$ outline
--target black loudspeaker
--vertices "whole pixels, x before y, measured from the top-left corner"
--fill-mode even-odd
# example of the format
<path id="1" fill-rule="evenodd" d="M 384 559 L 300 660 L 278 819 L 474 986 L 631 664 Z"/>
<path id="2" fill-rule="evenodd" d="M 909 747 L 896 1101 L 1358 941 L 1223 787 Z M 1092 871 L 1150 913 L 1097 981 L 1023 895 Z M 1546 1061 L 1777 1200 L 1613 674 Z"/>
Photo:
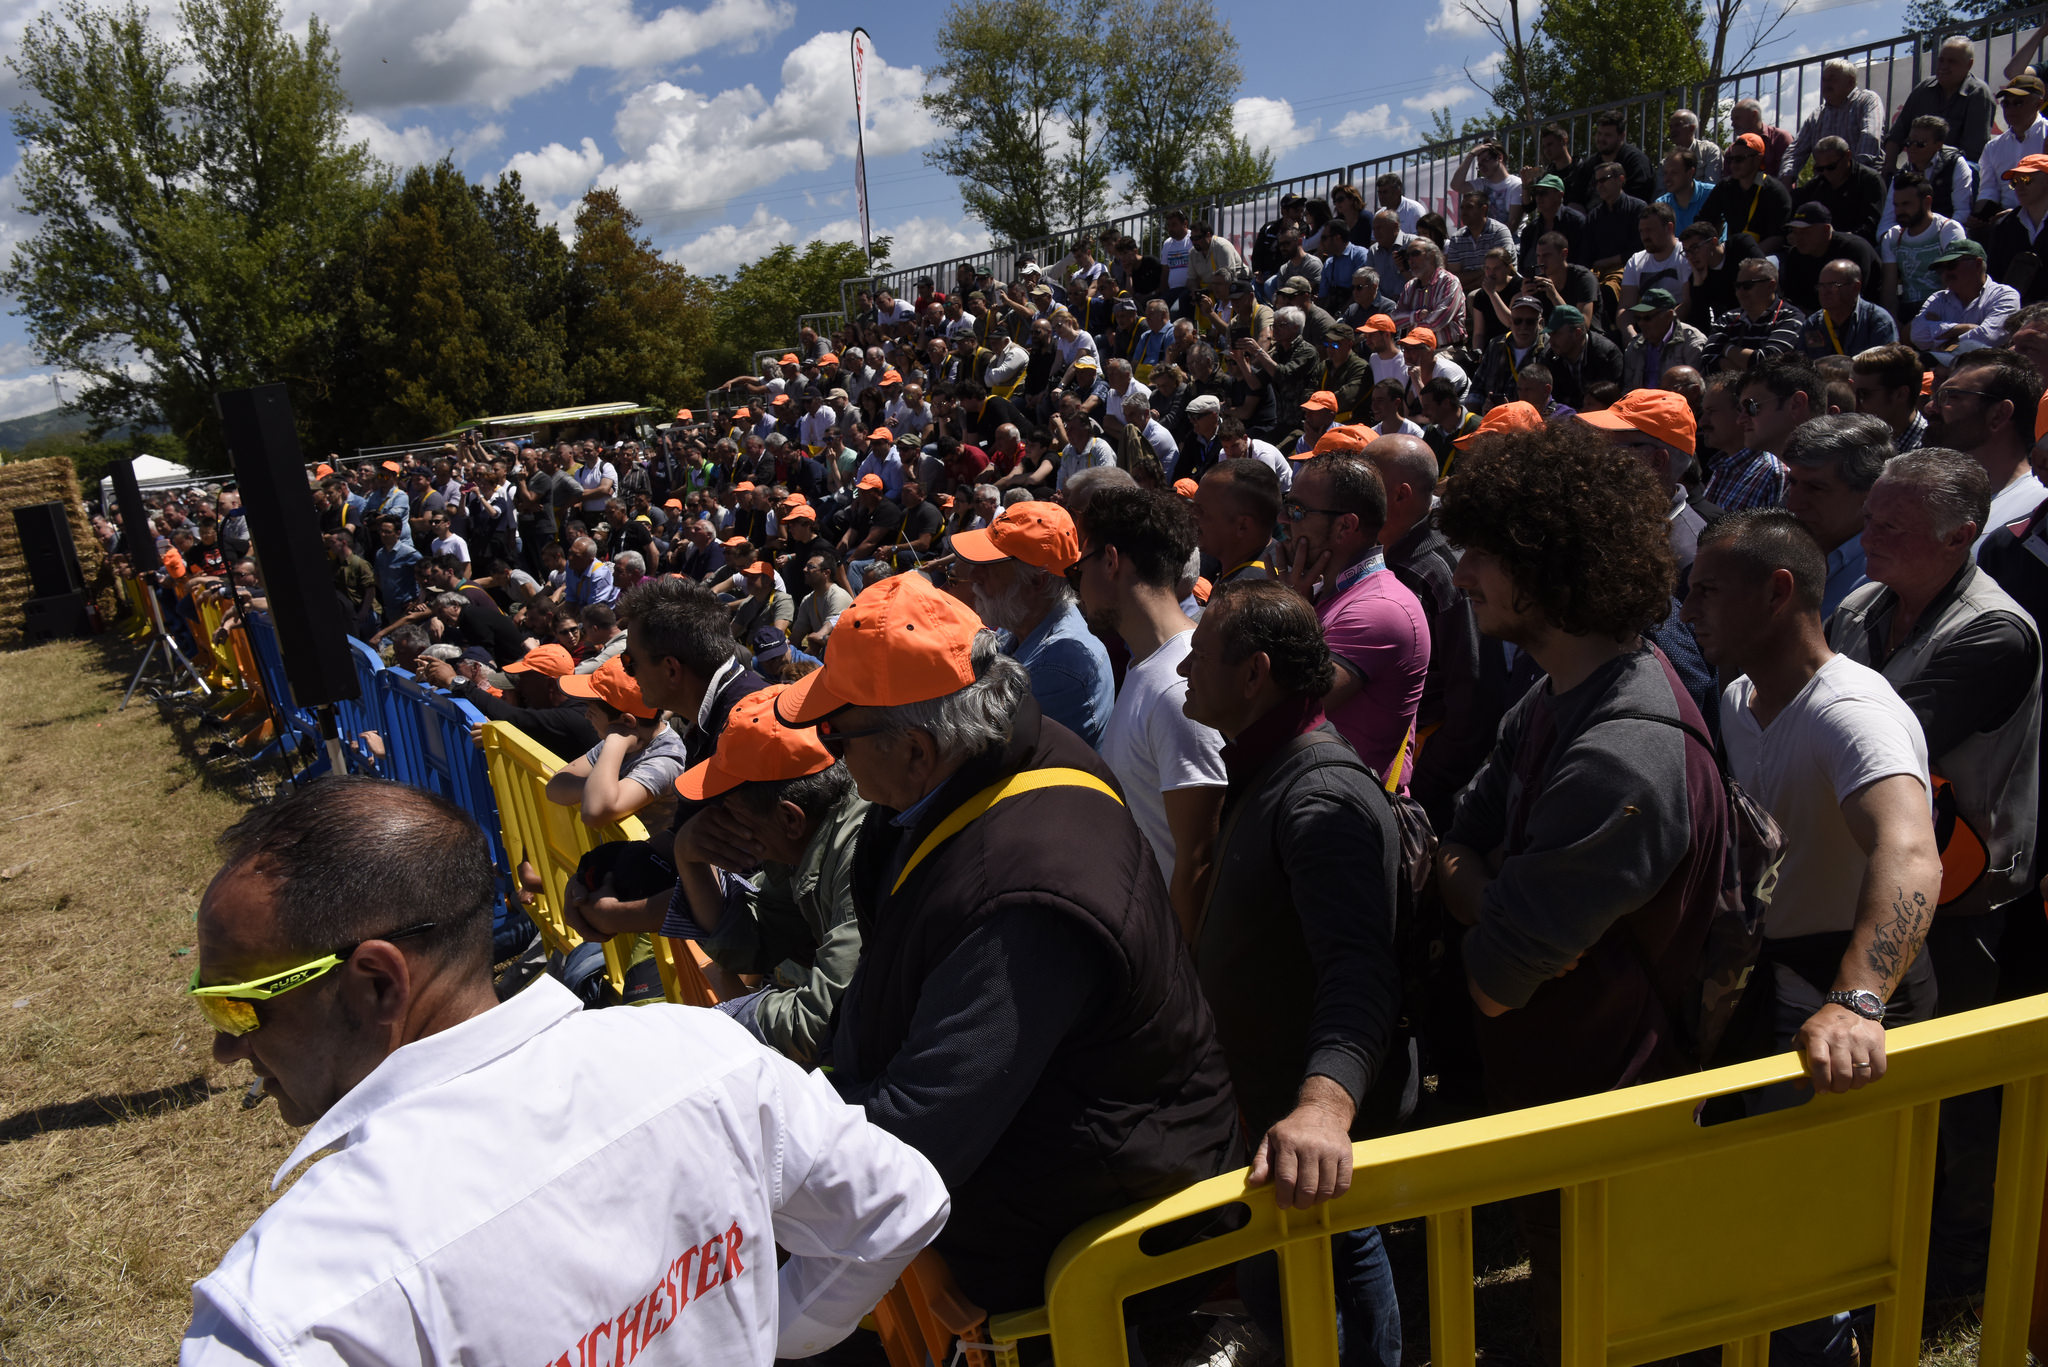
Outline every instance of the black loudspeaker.
<path id="1" fill-rule="evenodd" d="M 56 597 L 83 589 L 83 582 L 65 506 L 62 502 L 47 502 L 15 508 L 13 512 L 22 551 L 36 598 Z"/>
<path id="2" fill-rule="evenodd" d="M 29 641 L 88 635 L 91 628 L 87 610 L 87 594 L 82 590 L 59 595 L 39 597 L 29 600 L 25 606 L 24 632 Z"/>
<path id="3" fill-rule="evenodd" d="M 288 680 L 297 704 L 308 707 L 359 697 L 360 687 L 347 641 L 346 627 L 333 586 L 332 567 L 324 551 L 287 392 L 281 383 L 217 394 L 216 402 L 264 582 Z"/>
<path id="4" fill-rule="evenodd" d="M 161 563 L 131 461 L 123 459 L 109 462 L 108 475 L 113 484 L 122 530 L 120 545 L 135 573 L 155 572 L 161 568 Z"/>

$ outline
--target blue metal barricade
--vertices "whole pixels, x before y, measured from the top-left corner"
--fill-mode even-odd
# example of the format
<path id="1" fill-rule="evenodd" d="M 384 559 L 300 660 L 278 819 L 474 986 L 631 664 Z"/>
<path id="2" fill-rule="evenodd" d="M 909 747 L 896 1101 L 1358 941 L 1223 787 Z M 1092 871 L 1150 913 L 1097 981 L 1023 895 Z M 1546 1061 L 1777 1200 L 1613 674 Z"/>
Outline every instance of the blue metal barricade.
<path id="1" fill-rule="evenodd" d="M 382 696 L 376 678 L 385 668 L 378 652 L 360 639 L 350 635 L 347 639 L 360 690 L 358 698 L 337 702 L 337 719 L 341 737 L 352 771 L 391 777 L 388 760 L 380 761 L 363 739 L 364 732 L 374 732 L 388 745 L 387 729 L 382 716 Z"/>

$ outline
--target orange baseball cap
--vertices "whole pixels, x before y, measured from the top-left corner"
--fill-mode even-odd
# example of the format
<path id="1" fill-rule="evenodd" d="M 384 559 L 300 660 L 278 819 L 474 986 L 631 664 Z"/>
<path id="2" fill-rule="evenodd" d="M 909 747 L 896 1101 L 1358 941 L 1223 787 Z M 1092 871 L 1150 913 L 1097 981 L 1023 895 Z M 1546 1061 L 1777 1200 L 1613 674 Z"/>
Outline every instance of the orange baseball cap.
<path id="1" fill-rule="evenodd" d="M 775 716 L 787 727 L 809 726 L 845 707 L 894 707 L 949 695 L 975 682 L 971 650 L 983 623 L 971 607 L 916 573 L 893 576 L 866 588 L 838 619 L 824 666 L 789 685 L 775 701 Z"/>
<path id="2" fill-rule="evenodd" d="M 888 369 L 883 372 L 878 382 L 879 384 L 902 383 L 902 377 L 896 369 Z"/>
<path id="3" fill-rule="evenodd" d="M 1594 428 L 1609 431 L 1639 431 L 1688 454 L 1694 454 L 1696 447 L 1696 420 L 1684 397 L 1674 392 L 1652 389 L 1637 389 L 1626 394 L 1603 410 L 1577 413 L 1579 420 Z"/>
<path id="4" fill-rule="evenodd" d="M 315 471 L 316 477 L 324 478 L 333 474 L 333 467 L 327 464 L 321 463 L 316 466 Z"/>
<path id="5" fill-rule="evenodd" d="M 2022 157 L 2013 168 L 2003 173 L 2001 179 L 2008 181 L 2019 175 L 2030 175 L 2048 172 L 2048 155 L 2036 153 Z"/>
<path id="6" fill-rule="evenodd" d="M 1431 328 L 1418 326 L 1413 328 L 1399 340 L 1401 345 L 1425 345 L 1435 348 L 1438 344 L 1437 336 Z"/>
<path id="7" fill-rule="evenodd" d="M 681 499 L 673 498 L 666 500 L 663 506 L 667 508 L 672 508 L 684 511 L 685 505 Z"/>
<path id="8" fill-rule="evenodd" d="M 504 667 L 505 673 L 526 672 L 535 672 L 551 678 L 561 678 L 573 673 L 575 662 L 565 647 L 553 644 L 544 644 L 529 651 L 518 661 Z"/>
<path id="9" fill-rule="evenodd" d="M 836 365 L 840 363 L 840 357 L 835 353 L 828 352 L 820 357 L 818 364 L 822 365 Z"/>
<path id="10" fill-rule="evenodd" d="M 1292 454 L 1291 460 L 1302 461 L 1317 455 L 1328 453 L 1353 453 L 1364 450 L 1378 435 L 1369 426 L 1362 424 L 1334 425 L 1324 432 L 1310 452 Z"/>
<path id="11" fill-rule="evenodd" d="M 1363 331 L 1395 333 L 1398 327 L 1389 315 L 1381 314 L 1374 314 L 1369 317 L 1363 327 Z"/>
<path id="12" fill-rule="evenodd" d="M 743 480 L 731 486 L 732 492 L 752 492 L 756 487 L 754 483 L 750 481 Z"/>
<path id="13" fill-rule="evenodd" d="M 1733 140 L 1741 144 L 1760 157 L 1765 154 L 1766 148 L 1763 138 L 1756 133 L 1743 133 Z"/>
<path id="14" fill-rule="evenodd" d="M 1338 411 L 1338 405 L 1334 393 L 1327 391 L 1315 391 L 1300 405 L 1303 410 L 1315 409 L 1334 413 Z"/>
<path id="15" fill-rule="evenodd" d="M 806 503 L 799 503 L 780 514 L 781 520 L 788 522 L 799 521 L 815 521 L 817 516 L 816 510 Z"/>
<path id="16" fill-rule="evenodd" d="M 775 395 L 770 401 L 771 406 L 782 405 L 786 404 L 790 402 L 790 396 L 785 393 Z"/>
<path id="17" fill-rule="evenodd" d="M 983 564 L 1011 557 L 1052 573 L 1062 573 L 1079 560 L 1078 537 L 1072 517 L 1062 506 L 1043 499 L 1015 505 L 999 513 L 988 529 L 971 529 L 956 533 L 951 540 L 954 553 L 962 559 Z"/>
<path id="18" fill-rule="evenodd" d="M 719 796 L 749 782 L 779 782 L 819 773 L 831 767 L 835 759 L 819 740 L 815 726 L 793 727 L 782 724 L 776 714 L 775 702 L 788 686 L 775 685 L 744 697 L 733 706 L 712 757 L 677 777 L 675 788 L 684 797 L 697 802 Z"/>
<path id="19" fill-rule="evenodd" d="M 687 422 L 693 420 L 693 415 L 691 410 L 687 408 L 679 408 L 675 413 L 676 420 Z"/>
<path id="20" fill-rule="evenodd" d="M 868 434 L 868 440 L 873 441 L 877 440 L 894 441 L 893 431 L 885 426 L 879 426 L 870 430 Z"/>
<path id="21" fill-rule="evenodd" d="M 779 365 L 796 365 L 800 364 L 797 356 L 793 353 L 786 353 L 780 358 Z"/>
<path id="22" fill-rule="evenodd" d="M 1489 411 L 1476 431 L 1454 439 L 1454 445 L 1462 450 L 1481 436 L 1540 428 L 1544 421 L 1540 412 L 1531 404 L 1520 400 L 1497 405 Z"/>
<path id="23" fill-rule="evenodd" d="M 387 460 L 380 463 L 380 468 L 395 474 L 403 473 L 403 467 L 400 462 L 393 460 Z"/>
<path id="24" fill-rule="evenodd" d="M 745 567 L 743 572 L 749 574 L 773 574 L 775 568 L 772 563 L 764 559 L 755 562 Z"/>
<path id="25" fill-rule="evenodd" d="M 856 486 L 856 490 L 873 490 L 880 491 L 885 489 L 885 483 L 879 474 L 870 473 L 861 477 Z"/>
<path id="26" fill-rule="evenodd" d="M 746 545 L 750 544 L 745 537 L 739 535 L 735 535 L 730 537 L 723 539 L 720 544 L 727 547 L 733 547 Z"/>
<path id="27" fill-rule="evenodd" d="M 571 696 L 601 700 L 616 710 L 644 719 L 650 719 L 658 715 L 658 710 L 645 702 L 635 679 L 626 673 L 622 658 L 614 656 L 589 674 L 569 673 L 558 680 L 563 691 Z"/>
<path id="28" fill-rule="evenodd" d="M 1174 492 L 1182 497 L 1192 499 L 1198 493 L 1198 485 L 1195 479 L 1185 477 L 1175 480 L 1173 487 Z"/>
<path id="29" fill-rule="evenodd" d="M 740 407 L 734 411 L 732 415 L 734 419 L 746 419 L 752 416 L 750 410 L 746 407 Z"/>

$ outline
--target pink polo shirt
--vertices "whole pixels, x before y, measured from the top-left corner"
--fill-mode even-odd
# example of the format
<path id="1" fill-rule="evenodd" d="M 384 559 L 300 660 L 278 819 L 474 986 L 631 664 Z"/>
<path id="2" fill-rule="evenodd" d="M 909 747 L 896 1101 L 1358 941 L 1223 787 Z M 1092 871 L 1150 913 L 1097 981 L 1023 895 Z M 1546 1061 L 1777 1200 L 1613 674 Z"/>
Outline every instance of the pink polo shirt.
<path id="1" fill-rule="evenodd" d="M 1431 653 L 1428 624 L 1418 598 L 1384 567 L 1383 554 L 1377 550 L 1339 576 L 1317 604 L 1316 611 L 1333 658 L 1360 678 L 1363 686 L 1344 703 L 1327 709 L 1327 717 L 1370 767 L 1385 777 L 1413 727 Z M 1413 766 L 1413 741 L 1401 764 L 1399 791 L 1406 793 Z"/>

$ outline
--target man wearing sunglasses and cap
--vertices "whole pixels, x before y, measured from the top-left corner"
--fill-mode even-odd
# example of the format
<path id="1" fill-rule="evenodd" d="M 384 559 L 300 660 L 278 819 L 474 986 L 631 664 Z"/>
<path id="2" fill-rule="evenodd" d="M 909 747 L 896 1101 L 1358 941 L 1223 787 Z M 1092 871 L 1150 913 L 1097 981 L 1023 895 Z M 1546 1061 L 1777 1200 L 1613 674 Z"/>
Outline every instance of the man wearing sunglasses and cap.
<path id="1" fill-rule="evenodd" d="M 200 903 L 193 989 L 222 1064 L 248 1059 L 290 1125 L 310 1125 L 275 1180 L 322 1153 L 194 1289 L 194 1315 L 180 1355 L 184 1364 L 333 1360 L 341 1343 L 358 1362 L 594 1359 L 632 1342 L 651 1362 L 759 1362 L 815 1354 L 844 1337 L 948 1219 L 948 1195 L 929 1162 L 834 1099 L 825 1085 L 710 1012 L 669 1007 L 597 1012 L 545 977 L 501 1005 L 492 987 L 490 925 L 497 884 L 486 838 L 459 808 L 419 790 L 365 778 L 327 777 L 252 813 L 221 838 L 226 861 Z M 735 1110 L 752 1118 L 744 1134 L 729 1124 Z"/>
<path id="2" fill-rule="evenodd" d="M 953 536 L 954 578 L 970 588 L 976 609 L 987 626 L 1009 634 L 1008 653 L 1027 669 L 1034 698 L 1044 715 L 1078 734 L 1091 747 L 1098 745 L 1114 705 L 1114 681 L 1106 650 L 1086 627 L 1071 579 L 1081 557 L 1074 520 L 1060 504 L 1035 500 L 1008 508 L 986 529 L 961 531 Z"/>
<path id="3" fill-rule="evenodd" d="M 962 601 L 909 574 L 869 587 L 841 617 L 823 668 L 790 685 L 776 698 L 775 715 L 789 727 L 815 726 L 869 803 L 851 876 L 864 939 L 863 958 L 840 1004 L 832 1044 L 833 1084 L 876 1123 L 930 1157 L 955 1196 L 954 1214 L 937 1242 L 965 1295 L 993 1313 L 1041 1304 L 1046 1264 L 1056 1244 L 1085 1219 L 1225 1171 L 1242 1161 L 1234 1094 L 1154 853 L 1119 798 L 1110 769 L 1066 728 L 1044 724 L 1025 673 Z M 1163 1290 L 1130 1302 L 1133 1319 L 1178 1292 Z"/>

